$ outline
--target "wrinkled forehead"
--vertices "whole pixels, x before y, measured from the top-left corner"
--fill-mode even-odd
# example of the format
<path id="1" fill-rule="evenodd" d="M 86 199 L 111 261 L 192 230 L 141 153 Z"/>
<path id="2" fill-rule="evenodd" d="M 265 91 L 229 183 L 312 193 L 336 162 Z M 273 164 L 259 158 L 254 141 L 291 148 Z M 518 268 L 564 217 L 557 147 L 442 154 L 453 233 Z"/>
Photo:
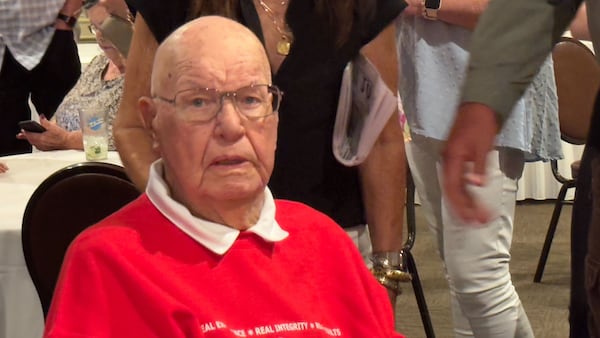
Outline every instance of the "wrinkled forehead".
<path id="1" fill-rule="evenodd" d="M 228 90 L 237 88 L 241 84 L 245 85 L 253 83 L 270 83 L 270 74 L 261 59 L 257 57 L 256 53 L 243 53 L 229 54 L 225 53 L 217 55 L 214 53 L 193 52 L 188 55 L 183 55 L 173 63 L 171 70 L 171 83 L 178 90 L 189 88 L 192 85 Z"/>
<path id="2" fill-rule="evenodd" d="M 241 36 L 231 35 L 233 36 L 201 36 L 186 34 L 182 34 L 176 43 L 170 43 L 161 47 L 156 59 L 152 84 L 154 89 L 167 86 L 176 90 L 181 90 L 190 85 L 200 85 L 220 89 L 232 89 L 220 87 L 234 86 L 244 81 L 252 83 L 270 83 L 270 70 L 268 61 L 262 45 L 258 44 L 252 39 L 245 39 Z"/>

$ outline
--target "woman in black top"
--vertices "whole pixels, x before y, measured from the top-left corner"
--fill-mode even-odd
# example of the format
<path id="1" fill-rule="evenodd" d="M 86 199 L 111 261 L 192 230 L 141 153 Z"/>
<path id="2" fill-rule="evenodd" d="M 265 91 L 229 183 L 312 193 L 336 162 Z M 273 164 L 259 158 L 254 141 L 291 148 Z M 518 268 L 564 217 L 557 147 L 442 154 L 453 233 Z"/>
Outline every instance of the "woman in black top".
<path id="1" fill-rule="evenodd" d="M 158 0 L 132 0 L 132 5 L 139 11 L 130 53 L 123 100 L 115 124 L 115 136 L 121 157 L 130 176 L 141 189 L 146 185 L 148 167 L 157 156 L 152 153 L 150 138 L 137 115 L 136 106 L 138 97 L 150 94 L 149 79 L 153 56 L 158 44 L 177 27 L 196 16 L 216 14 L 232 17 L 252 29 L 265 45 L 273 72 L 273 83 L 280 87 L 285 94 L 281 107 L 275 168 L 269 185 L 275 197 L 303 202 L 327 214 L 343 227 L 348 228 L 368 223 L 374 252 L 399 252 L 402 246 L 401 234 L 403 220 L 405 161 L 403 138 L 396 112 L 392 117 L 381 134 L 368 159 L 358 167 L 345 167 L 336 161 L 332 152 L 332 135 L 342 74 L 345 65 L 361 51 L 376 65 L 392 92 L 396 92 L 397 75 L 393 20 L 405 6 L 404 2 L 393 0 L 358 0 L 350 1 L 302 0 L 166 1 Z"/>

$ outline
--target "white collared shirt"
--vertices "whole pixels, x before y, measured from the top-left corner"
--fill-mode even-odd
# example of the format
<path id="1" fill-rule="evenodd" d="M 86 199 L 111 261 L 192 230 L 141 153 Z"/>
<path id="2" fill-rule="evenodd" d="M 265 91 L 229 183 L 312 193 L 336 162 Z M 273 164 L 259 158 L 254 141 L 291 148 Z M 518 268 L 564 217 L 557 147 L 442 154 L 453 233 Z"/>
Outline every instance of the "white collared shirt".
<path id="1" fill-rule="evenodd" d="M 149 179 L 146 191 L 148 198 L 158 210 L 178 228 L 205 247 L 217 254 L 222 255 L 231 248 L 238 236 L 240 231 L 231 227 L 199 218 L 191 214 L 186 207 L 171 197 L 169 188 L 163 177 L 163 171 L 162 158 L 151 164 Z M 265 187 L 265 198 L 258 222 L 247 230 L 270 242 L 276 242 L 285 239 L 290 234 L 281 228 L 275 219 L 275 202 L 269 189 Z"/>

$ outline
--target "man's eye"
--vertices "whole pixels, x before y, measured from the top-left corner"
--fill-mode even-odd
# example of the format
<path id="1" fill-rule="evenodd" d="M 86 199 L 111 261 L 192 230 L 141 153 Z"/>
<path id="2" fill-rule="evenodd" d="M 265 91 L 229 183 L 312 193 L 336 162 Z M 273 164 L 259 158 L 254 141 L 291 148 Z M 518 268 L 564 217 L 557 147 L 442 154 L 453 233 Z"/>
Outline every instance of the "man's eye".
<path id="1" fill-rule="evenodd" d="M 254 106 L 259 105 L 261 104 L 263 100 L 260 97 L 256 96 L 247 95 L 239 98 L 238 102 L 243 105 L 246 106 Z"/>
<path id="2" fill-rule="evenodd" d="M 203 108 L 207 106 L 208 105 L 210 100 L 204 97 L 193 97 L 189 99 L 189 106 L 191 106 L 195 108 Z"/>

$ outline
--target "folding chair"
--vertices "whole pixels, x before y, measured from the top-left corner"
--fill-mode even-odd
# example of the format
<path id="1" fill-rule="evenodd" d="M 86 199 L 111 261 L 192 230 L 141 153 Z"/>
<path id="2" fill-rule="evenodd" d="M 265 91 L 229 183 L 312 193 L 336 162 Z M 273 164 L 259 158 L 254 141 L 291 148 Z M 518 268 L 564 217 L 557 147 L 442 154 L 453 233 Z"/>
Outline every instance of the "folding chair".
<path id="1" fill-rule="evenodd" d="M 414 244 L 416 236 L 416 224 L 415 201 L 415 187 L 411 172 L 407 164 L 406 195 L 407 232 L 407 238 L 404 244 L 403 251 L 405 257 L 406 267 L 411 276 L 411 281 L 416 300 L 420 313 L 425 333 L 427 338 L 434 338 L 435 336 L 421 282 L 418 273 L 416 263 L 412 254 L 411 250 Z"/>
<path id="2" fill-rule="evenodd" d="M 39 296 L 45 318 L 48 312 L 64 256 L 68 246 L 81 231 L 109 215 L 137 197 L 139 192 L 126 175 L 122 167 L 102 162 L 85 162 L 66 167 L 56 172 L 49 177 L 37 188 L 28 202 L 24 215 L 22 230 L 22 243 L 26 265 Z"/>
<path id="3" fill-rule="evenodd" d="M 575 145 L 585 144 L 590 123 L 595 98 L 600 86 L 600 68 L 591 50 L 578 40 L 564 36 L 555 47 L 552 53 L 557 90 L 559 110 L 559 122 L 562 140 Z M 556 200 L 554 209 L 540 256 L 534 278 L 534 282 L 539 283 L 541 280 L 552 242 L 560 216 L 563 204 L 569 203 L 564 199 L 569 188 L 575 188 L 580 160 L 571 163 L 571 178 L 564 177 L 558 170 L 558 164 L 556 160 L 551 160 L 551 167 L 554 177 L 562 184 Z"/>

